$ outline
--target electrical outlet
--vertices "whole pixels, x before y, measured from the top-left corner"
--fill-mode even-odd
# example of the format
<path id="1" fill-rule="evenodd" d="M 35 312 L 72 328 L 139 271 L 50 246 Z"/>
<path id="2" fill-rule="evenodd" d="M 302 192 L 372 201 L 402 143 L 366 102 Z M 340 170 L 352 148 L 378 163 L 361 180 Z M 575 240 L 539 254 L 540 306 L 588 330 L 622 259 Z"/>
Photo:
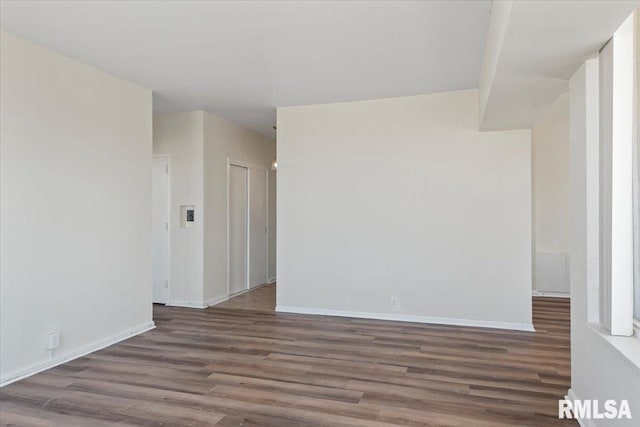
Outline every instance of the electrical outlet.
<path id="1" fill-rule="evenodd" d="M 392 310 L 400 310 L 400 302 L 398 297 L 391 297 L 390 305 Z"/>
<path id="2" fill-rule="evenodd" d="M 48 350 L 53 350 L 59 347 L 59 332 L 52 332 L 48 334 L 47 349 Z"/>

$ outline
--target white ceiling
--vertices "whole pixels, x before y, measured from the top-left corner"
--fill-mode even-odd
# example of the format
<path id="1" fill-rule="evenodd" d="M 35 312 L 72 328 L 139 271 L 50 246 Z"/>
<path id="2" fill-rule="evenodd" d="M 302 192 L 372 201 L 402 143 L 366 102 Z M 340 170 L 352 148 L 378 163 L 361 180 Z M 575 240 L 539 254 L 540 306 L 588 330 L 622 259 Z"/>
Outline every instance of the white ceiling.
<path id="1" fill-rule="evenodd" d="M 502 20 L 502 37 L 495 40 L 494 47 L 490 41 L 486 47 L 489 52 L 493 47 L 495 62 L 490 88 L 483 88 L 488 94 L 480 125 L 482 130 L 512 129 L 529 128 L 544 115 L 561 93 L 567 89 L 570 78 L 585 60 L 595 55 L 640 2 L 636 0 L 577 1 L 565 0 L 550 1 L 523 1 L 503 2 L 497 6 L 505 8 L 506 19 Z M 493 33 L 495 23 L 492 19 L 490 29 Z"/>
<path id="2" fill-rule="evenodd" d="M 153 90 L 155 112 L 171 112 L 203 109 L 268 135 L 274 135 L 275 107 L 413 95 L 477 87 L 491 5 L 491 1 L 367 2 L 320 2 L 266 1 L 259 2 L 151 1 L 110 2 L 94 1 L 4 1 L 0 1 L 0 28 L 70 57 Z"/>

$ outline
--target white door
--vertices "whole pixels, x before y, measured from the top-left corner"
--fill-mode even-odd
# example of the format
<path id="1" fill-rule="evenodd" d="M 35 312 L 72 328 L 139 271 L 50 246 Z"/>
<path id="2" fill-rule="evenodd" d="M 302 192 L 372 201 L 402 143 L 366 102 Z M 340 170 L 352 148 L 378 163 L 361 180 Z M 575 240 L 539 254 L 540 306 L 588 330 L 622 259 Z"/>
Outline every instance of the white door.
<path id="1" fill-rule="evenodd" d="M 152 186 L 152 227 L 153 255 L 152 266 L 153 270 L 152 275 L 153 288 L 152 297 L 154 303 L 168 303 L 169 271 L 169 186 L 168 157 L 153 157 Z"/>
<path id="2" fill-rule="evenodd" d="M 247 274 L 248 256 L 247 246 L 248 236 L 248 169 L 234 165 L 229 165 L 229 231 L 229 291 L 231 295 L 242 291 L 248 288 Z"/>
<path id="3" fill-rule="evenodd" d="M 249 283 L 251 288 L 266 283 L 268 279 L 268 255 L 267 214 L 267 172 L 264 170 L 250 169 L 249 172 L 249 267 Z"/>

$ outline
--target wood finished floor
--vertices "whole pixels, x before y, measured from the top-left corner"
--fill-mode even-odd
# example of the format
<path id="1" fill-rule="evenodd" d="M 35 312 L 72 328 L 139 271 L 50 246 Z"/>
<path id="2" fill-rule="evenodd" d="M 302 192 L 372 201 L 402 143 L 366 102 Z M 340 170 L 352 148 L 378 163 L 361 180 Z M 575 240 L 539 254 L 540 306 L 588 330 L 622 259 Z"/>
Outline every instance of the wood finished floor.
<path id="1" fill-rule="evenodd" d="M 276 283 L 268 284 L 234 297 L 225 302 L 216 305 L 216 308 L 228 308 L 248 310 L 274 312 L 276 304 Z"/>
<path id="2" fill-rule="evenodd" d="M 569 301 L 564 299 L 534 298 L 534 321 L 536 333 L 273 313 L 215 307 L 203 310 L 155 306 L 154 313 L 157 329 L 0 389 L 0 423 L 4 426 L 104 426 L 109 425 L 178 426 L 384 426 L 397 425 L 453 427 L 578 425 L 557 419 L 557 399 L 562 398 L 570 385 L 569 324 Z"/>

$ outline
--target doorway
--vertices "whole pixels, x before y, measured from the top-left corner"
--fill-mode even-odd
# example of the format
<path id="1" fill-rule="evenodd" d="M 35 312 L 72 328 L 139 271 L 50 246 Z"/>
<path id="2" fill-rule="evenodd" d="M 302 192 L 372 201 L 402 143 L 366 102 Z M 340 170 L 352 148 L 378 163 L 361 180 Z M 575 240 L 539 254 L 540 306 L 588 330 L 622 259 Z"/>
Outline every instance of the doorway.
<path id="1" fill-rule="evenodd" d="M 169 269 L 170 258 L 169 211 L 170 207 L 169 172 L 169 160 L 168 156 L 153 155 L 152 184 L 152 302 L 157 303 L 167 304 L 169 301 Z"/>
<path id="2" fill-rule="evenodd" d="M 268 277 L 268 170 L 230 161 L 228 172 L 228 283 L 229 295 L 234 295 L 267 283 Z"/>

